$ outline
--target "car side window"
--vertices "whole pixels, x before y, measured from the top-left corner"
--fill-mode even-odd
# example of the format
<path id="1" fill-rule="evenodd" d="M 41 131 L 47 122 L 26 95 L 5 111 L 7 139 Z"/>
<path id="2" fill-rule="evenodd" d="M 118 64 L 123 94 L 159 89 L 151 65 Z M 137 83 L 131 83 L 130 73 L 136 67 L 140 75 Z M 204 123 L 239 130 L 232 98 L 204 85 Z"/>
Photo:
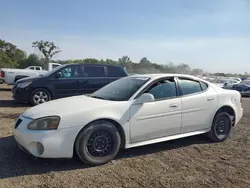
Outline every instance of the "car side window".
<path id="1" fill-rule="evenodd" d="M 107 66 L 107 73 L 108 71 L 107 76 L 110 77 L 121 77 L 126 75 L 124 71 L 121 69 L 123 68 L 111 66 Z"/>
<path id="2" fill-rule="evenodd" d="M 202 82 L 200 82 L 201 86 L 203 91 L 207 89 L 208 87 L 208 85 L 206 83 Z"/>
<path id="3" fill-rule="evenodd" d="M 105 77 L 105 73 L 104 66 L 81 66 L 81 68 L 83 71 L 83 77 Z"/>
<path id="4" fill-rule="evenodd" d="M 179 84 L 181 89 L 183 93 L 183 95 L 185 95 L 201 92 L 202 90 L 201 86 L 199 81 L 191 80 L 192 79 L 179 78 Z"/>
<path id="5" fill-rule="evenodd" d="M 58 73 L 61 73 L 61 78 L 75 78 L 80 77 L 80 71 L 78 66 L 68 66 L 58 71 Z"/>
<path id="6" fill-rule="evenodd" d="M 176 97 L 177 95 L 176 85 L 175 82 L 174 78 L 170 78 L 168 79 L 162 80 L 155 83 L 144 93 L 149 93 L 153 95 L 156 100 L 160 100 L 160 99 Z"/>
<path id="7" fill-rule="evenodd" d="M 40 70 L 40 67 L 36 67 L 36 70 Z"/>

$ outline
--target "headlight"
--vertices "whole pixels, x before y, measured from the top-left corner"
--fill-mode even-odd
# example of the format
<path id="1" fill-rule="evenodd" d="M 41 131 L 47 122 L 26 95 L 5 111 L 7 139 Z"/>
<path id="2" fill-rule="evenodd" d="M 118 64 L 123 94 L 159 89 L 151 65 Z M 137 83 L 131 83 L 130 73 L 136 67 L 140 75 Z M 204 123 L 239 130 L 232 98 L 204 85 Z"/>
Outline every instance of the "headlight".
<path id="1" fill-rule="evenodd" d="M 48 117 L 45 117 L 33 120 L 33 121 L 28 124 L 28 129 L 35 130 L 53 130 L 57 129 L 60 121 L 60 117 L 56 116 L 52 116 Z"/>
<path id="2" fill-rule="evenodd" d="M 22 82 L 24 83 L 19 83 L 17 86 L 17 87 L 22 88 L 24 88 L 30 85 L 32 82 Z"/>

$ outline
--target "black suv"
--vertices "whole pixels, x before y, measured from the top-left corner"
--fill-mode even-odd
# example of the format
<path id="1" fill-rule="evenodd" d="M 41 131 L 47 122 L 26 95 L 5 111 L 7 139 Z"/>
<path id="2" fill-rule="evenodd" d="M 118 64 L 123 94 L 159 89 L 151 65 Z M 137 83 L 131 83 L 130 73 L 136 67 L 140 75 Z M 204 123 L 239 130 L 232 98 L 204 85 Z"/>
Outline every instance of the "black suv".
<path id="1" fill-rule="evenodd" d="M 129 76 L 125 68 L 121 66 L 108 65 L 98 64 L 68 64 L 60 66 L 45 74 L 37 77 L 30 77 L 19 80 L 14 84 L 12 89 L 13 97 L 15 100 L 26 103 L 31 103 L 32 105 L 36 105 L 55 99 L 72 96 L 91 93 L 112 82 L 122 77 Z"/>

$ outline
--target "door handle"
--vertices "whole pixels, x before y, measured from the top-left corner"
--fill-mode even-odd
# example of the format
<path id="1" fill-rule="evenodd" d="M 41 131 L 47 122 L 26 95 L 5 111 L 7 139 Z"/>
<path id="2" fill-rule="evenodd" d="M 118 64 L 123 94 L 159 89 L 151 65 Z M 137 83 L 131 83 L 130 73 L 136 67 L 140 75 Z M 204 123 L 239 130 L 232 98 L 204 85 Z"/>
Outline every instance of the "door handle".
<path id="1" fill-rule="evenodd" d="M 170 104 L 169 107 L 172 108 L 177 108 L 179 106 L 176 104 Z"/>
<path id="2" fill-rule="evenodd" d="M 209 97 L 208 99 L 207 97 L 207 101 L 210 101 L 215 99 L 213 97 Z"/>

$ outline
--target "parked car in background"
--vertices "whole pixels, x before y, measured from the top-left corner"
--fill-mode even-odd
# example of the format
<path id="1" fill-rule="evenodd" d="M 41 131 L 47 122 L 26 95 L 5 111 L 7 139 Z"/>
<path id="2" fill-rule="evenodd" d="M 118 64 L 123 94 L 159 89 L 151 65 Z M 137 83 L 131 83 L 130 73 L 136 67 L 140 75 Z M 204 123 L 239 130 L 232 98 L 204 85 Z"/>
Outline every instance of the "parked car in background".
<path id="1" fill-rule="evenodd" d="M 134 75 L 119 79 L 105 86 L 88 96 L 77 96 L 51 101 L 31 108 L 25 111 L 18 119 L 15 124 L 13 132 L 15 140 L 22 149 L 34 156 L 44 158 L 72 158 L 74 153 L 85 163 L 92 165 L 98 165 L 106 163 L 114 158 L 117 154 L 120 148 L 129 148 L 171 140 L 206 133 L 209 138 L 215 142 L 221 142 L 228 138 L 232 129 L 239 121 L 242 118 L 243 112 L 240 93 L 233 90 L 226 90 L 196 77 L 187 75 L 171 74 L 151 74 L 147 75 Z M 85 67 L 82 67 L 86 73 L 97 74 L 86 71 Z M 72 66 L 68 71 L 75 72 Z M 99 66 L 99 73 L 104 71 Z M 126 73 L 122 68 L 118 71 Z M 113 72 L 110 72 L 113 76 L 118 75 Z M 110 67 L 106 67 L 108 71 Z"/>
<path id="2" fill-rule="evenodd" d="M 237 81 L 239 84 L 242 80 L 242 79 L 238 77 L 229 77 L 229 79 Z"/>
<path id="3" fill-rule="evenodd" d="M 250 79 L 246 79 L 244 80 L 238 84 L 232 87 L 234 88 L 231 88 L 240 92 L 242 96 L 249 97 L 250 95 Z"/>
<path id="4" fill-rule="evenodd" d="M 242 77 L 241 79 L 242 81 L 250 78 L 246 77 Z"/>
<path id="5" fill-rule="evenodd" d="M 48 66 L 47 70 L 43 70 L 42 67 L 38 66 L 30 66 L 24 69 L 19 69 L 5 68 L 1 68 L 0 71 L 0 77 L 5 81 L 3 82 L 9 85 L 12 85 L 18 80 L 26 77 L 37 76 L 44 74 L 53 69 L 61 65 L 62 64 L 54 63 L 49 63 Z"/>
<path id="6" fill-rule="evenodd" d="M 222 78 L 217 78 L 217 79 L 212 81 L 212 83 L 222 88 L 227 89 L 232 89 L 233 86 L 239 83 L 239 81 L 233 79 L 221 77 Z"/>
<path id="7" fill-rule="evenodd" d="M 12 90 L 13 94 L 13 98 L 18 101 L 28 103 L 29 101 L 32 105 L 36 105 L 55 99 L 72 96 L 91 93 L 97 90 L 111 82 L 118 79 L 122 77 L 129 76 L 125 68 L 120 66 L 109 65 L 93 64 L 67 64 L 56 68 L 42 76 L 21 79 L 14 84 Z"/>

